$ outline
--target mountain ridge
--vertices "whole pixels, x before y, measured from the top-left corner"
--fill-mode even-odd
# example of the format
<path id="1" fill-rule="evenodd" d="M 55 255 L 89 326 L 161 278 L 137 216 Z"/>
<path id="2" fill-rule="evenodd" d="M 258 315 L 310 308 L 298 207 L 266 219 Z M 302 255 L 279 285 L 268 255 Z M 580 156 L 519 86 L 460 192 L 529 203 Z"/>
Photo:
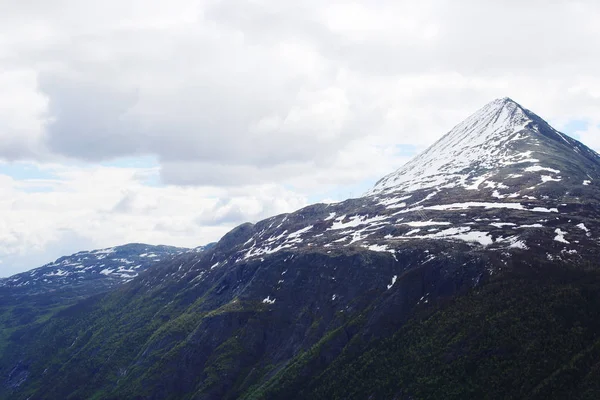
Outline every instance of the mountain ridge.
<path id="1" fill-rule="evenodd" d="M 132 280 L 148 267 L 165 259 L 190 250 L 191 249 L 160 245 L 150 245 L 139 243 L 130 243 L 124 245 L 101 249 L 86 251 L 80 251 L 68 256 L 63 256 L 54 261 L 37 268 L 0 279 L 0 290 L 10 290 L 21 295 L 26 294 L 37 294 L 69 288 L 85 292 L 95 293 Z"/>

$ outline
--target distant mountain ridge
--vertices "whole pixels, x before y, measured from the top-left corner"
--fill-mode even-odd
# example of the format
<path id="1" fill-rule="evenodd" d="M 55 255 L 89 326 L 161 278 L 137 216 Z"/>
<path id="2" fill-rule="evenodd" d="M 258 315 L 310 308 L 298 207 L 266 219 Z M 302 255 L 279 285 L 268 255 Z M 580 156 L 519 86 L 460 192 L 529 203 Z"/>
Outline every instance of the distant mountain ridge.
<path id="1" fill-rule="evenodd" d="M 0 291 L 10 289 L 15 293 L 22 294 L 38 294 L 65 289 L 87 291 L 94 293 L 130 281 L 149 267 L 176 255 L 183 253 L 191 249 L 160 245 L 157 246 L 135 243 L 110 248 L 88 251 L 81 251 L 72 255 L 61 257 L 55 261 L 38 268 L 11 276 L 7 278 L 0 279 Z"/>

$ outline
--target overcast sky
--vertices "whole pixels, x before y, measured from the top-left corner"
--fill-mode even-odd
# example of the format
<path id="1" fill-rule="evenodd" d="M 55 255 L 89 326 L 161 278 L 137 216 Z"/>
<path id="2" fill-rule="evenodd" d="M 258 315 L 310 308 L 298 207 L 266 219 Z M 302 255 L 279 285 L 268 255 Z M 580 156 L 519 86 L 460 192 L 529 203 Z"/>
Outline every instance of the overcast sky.
<path id="1" fill-rule="evenodd" d="M 215 240 L 237 224 L 297 209 L 312 202 L 338 200 L 361 194 L 379 178 L 400 166 L 474 111 L 495 98 L 509 96 L 564 131 L 600 151 L 600 1 L 524 0 L 503 2 L 454 0 L 324 2 L 315 0 L 198 1 L 190 0 L 0 0 L 0 277 L 39 266 L 62 255 L 82 250 L 135 242 L 193 247 Z"/>

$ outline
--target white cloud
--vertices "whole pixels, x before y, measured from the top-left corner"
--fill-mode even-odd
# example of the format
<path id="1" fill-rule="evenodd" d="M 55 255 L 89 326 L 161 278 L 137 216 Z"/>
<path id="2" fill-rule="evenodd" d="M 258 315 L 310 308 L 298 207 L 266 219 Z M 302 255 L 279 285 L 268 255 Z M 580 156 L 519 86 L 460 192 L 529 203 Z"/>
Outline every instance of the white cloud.
<path id="1" fill-rule="evenodd" d="M 6 69 L 0 75 L 0 155 L 7 159 L 17 159 L 25 157 L 33 157 L 39 153 L 43 130 L 44 114 L 46 107 L 46 99 L 37 92 L 36 81 L 36 71 L 29 69 Z M 0 66 L 2 65 L 0 56 Z"/>

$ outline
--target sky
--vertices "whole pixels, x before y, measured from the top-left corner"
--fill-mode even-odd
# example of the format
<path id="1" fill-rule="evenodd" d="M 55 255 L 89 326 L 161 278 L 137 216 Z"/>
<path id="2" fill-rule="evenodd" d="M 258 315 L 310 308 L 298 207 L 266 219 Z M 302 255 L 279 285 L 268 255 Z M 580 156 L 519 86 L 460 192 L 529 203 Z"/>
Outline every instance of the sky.
<path id="1" fill-rule="evenodd" d="M 600 151 L 600 1 L 544 0 L 488 2 L 472 0 L 369 1 L 213 0 L 0 0 L 0 251 L 0 277 L 39 266 L 76 251 L 136 242 L 194 247 L 217 240 L 235 225 L 294 210 L 315 202 L 330 202 L 361 195 L 382 176 L 396 169 L 489 101 L 507 96 L 549 121 L 553 126 Z"/>

